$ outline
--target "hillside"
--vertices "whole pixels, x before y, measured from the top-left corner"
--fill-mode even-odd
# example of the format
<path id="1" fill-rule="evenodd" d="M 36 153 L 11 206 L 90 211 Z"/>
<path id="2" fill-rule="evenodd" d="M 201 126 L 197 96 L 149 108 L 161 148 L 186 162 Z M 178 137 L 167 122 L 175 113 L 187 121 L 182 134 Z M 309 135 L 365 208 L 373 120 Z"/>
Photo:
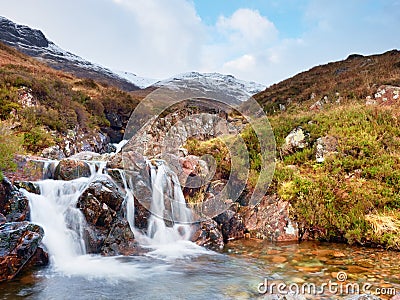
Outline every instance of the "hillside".
<path id="1" fill-rule="evenodd" d="M 326 96 L 329 101 L 336 101 L 339 97 L 344 100 L 349 99 L 361 99 L 369 96 L 373 96 L 377 90 L 381 85 L 400 85 L 400 51 L 396 50 L 392 50 L 381 54 L 368 56 L 356 55 L 350 55 L 347 59 L 318 66 L 304 72 L 298 74 L 293 77 L 271 86 L 254 96 L 256 99 L 269 113 L 279 110 L 279 104 L 287 106 L 291 103 L 295 105 L 304 104 L 310 106 L 317 101 L 322 99 Z"/>
<path id="2" fill-rule="evenodd" d="M 3 156 L 6 147 L 14 142 L 18 145 L 13 150 L 19 152 L 26 151 L 33 154 L 39 154 L 46 148 L 57 145 L 59 150 L 58 155 L 67 156 L 82 150 L 103 151 L 105 146 L 109 142 L 117 142 L 122 139 L 124 127 L 129 118 L 130 114 L 139 101 L 127 93 L 116 88 L 102 85 L 90 79 L 79 79 L 70 74 L 55 70 L 5 45 L 0 43 L 0 127 L 2 147 L 0 151 Z"/>
<path id="3" fill-rule="evenodd" d="M 110 70 L 101 66 L 92 63 L 80 57 L 62 49 L 52 42 L 48 40 L 40 30 L 33 29 L 27 26 L 17 24 L 5 18 L 0 16 L 0 41 L 24 53 L 41 61 L 54 69 L 70 73 L 77 77 L 91 79 L 95 80 L 101 83 L 119 88 L 126 91 L 138 90 L 140 88 L 131 81 L 124 78 Z"/>

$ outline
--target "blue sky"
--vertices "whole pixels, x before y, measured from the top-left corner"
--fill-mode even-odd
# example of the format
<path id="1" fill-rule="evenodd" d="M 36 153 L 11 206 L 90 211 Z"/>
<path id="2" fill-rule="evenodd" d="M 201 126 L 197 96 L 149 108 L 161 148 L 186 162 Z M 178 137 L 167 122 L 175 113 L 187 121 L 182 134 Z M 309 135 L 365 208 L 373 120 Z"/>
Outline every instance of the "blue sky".
<path id="1" fill-rule="evenodd" d="M 275 83 L 317 65 L 346 58 L 350 54 L 357 53 L 367 55 L 400 48 L 400 36 L 397 31 L 400 26 L 400 0 L 265 0 L 71 0 L 67 1 L 53 0 L 0 0 L 0 13 L 16 22 L 40 29 L 54 42 L 63 48 L 87 59 L 113 69 L 133 72 L 141 76 L 160 79 L 170 77 L 178 73 L 192 71 L 229 73 L 241 79 L 256 81 L 266 85 Z"/>

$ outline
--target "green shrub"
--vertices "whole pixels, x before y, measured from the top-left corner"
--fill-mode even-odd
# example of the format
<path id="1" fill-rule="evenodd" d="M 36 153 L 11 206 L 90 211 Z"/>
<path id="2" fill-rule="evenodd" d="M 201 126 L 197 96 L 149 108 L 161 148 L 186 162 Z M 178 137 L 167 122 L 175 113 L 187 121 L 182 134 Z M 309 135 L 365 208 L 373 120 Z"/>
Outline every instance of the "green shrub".
<path id="1" fill-rule="evenodd" d="M 16 154 L 22 151 L 21 143 L 22 144 L 21 138 L 17 135 L 13 134 L 9 128 L 7 123 L 0 121 L 0 180 L 2 180 L 4 171 L 12 171 L 16 169 L 16 164 L 13 159 Z"/>
<path id="2" fill-rule="evenodd" d="M 43 150 L 43 149 L 54 145 L 55 141 L 53 137 L 41 127 L 34 127 L 31 131 L 27 132 L 24 133 L 23 138 L 23 144 L 25 148 L 29 151 L 33 153 L 38 153 Z"/>

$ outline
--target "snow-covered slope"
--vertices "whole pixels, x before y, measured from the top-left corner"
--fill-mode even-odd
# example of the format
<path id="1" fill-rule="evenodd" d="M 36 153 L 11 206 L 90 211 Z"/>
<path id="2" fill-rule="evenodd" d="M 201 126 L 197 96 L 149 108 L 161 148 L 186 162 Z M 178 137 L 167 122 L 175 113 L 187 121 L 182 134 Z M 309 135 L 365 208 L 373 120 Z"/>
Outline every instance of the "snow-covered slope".
<path id="1" fill-rule="evenodd" d="M 97 64 L 92 63 L 76 55 L 62 49 L 52 42 L 48 40 L 40 30 L 33 29 L 27 26 L 16 24 L 6 18 L 0 16 L 0 41 L 26 54 L 44 62 L 53 68 L 71 73 L 78 77 L 92 79 L 130 91 L 139 89 L 139 87 L 129 80 L 121 76 L 116 74 L 110 70 Z"/>
<path id="2" fill-rule="evenodd" d="M 163 86 L 178 85 L 182 82 L 196 81 L 204 85 L 211 85 L 219 90 L 234 91 L 239 91 L 244 94 L 249 96 L 249 97 L 264 90 L 265 90 L 265 86 L 258 83 L 245 81 L 238 79 L 231 75 L 225 75 L 218 73 L 209 73 L 189 72 L 180 74 L 168 79 L 160 81 L 154 84 L 154 86 Z"/>
<path id="3" fill-rule="evenodd" d="M 141 77 L 133 73 L 128 72 L 124 71 L 115 71 L 114 69 L 114 73 L 115 73 L 122 78 L 123 78 L 131 82 L 137 86 L 143 89 L 148 87 L 160 81 L 157 79 L 153 79 L 149 78 Z"/>

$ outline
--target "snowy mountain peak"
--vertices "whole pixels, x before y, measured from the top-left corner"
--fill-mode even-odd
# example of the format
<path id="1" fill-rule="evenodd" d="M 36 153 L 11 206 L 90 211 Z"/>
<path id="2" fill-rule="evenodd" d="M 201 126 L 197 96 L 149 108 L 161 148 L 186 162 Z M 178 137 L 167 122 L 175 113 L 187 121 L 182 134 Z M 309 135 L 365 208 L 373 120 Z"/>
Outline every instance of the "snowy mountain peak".
<path id="1" fill-rule="evenodd" d="M 24 25 L 19 25 L 4 17 L 0 17 L 0 41 L 20 51 L 45 63 L 55 69 L 65 71 L 71 73 L 80 78 L 89 78 L 112 85 L 127 91 L 131 91 L 139 89 L 134 83 L 118 75 L 106 68 L 88 61 L 76 55 L 62 49 L 52 42 L 48 40 L 40 30 L 34 29 Z"/>
<path id="2" fill-rule="evenodd" d="M 40 30 L 34 29 L 24 25 L 19 25 L 4 17 L 0 16 L 0 41 L 24 53 L 41 61 L 58 70 L 69 72 L 80 78 L 90 78 L 119 88 L 127 91 L 131 91 L 152 86 L 159 86 L 172 85 L 180 81 L 196 81 L 205 84 L 212 82 L 214 86 L 221 90 L 226 89 L 241 91 L 251 96 L 265 89 L 265 86 L 257 83 L 240 80 L 231 75 L 227 75 L 216 73 L 208 73 L 190 72 L 179 74 L 175 76 L 161 81 L 154 79 L 140 77 L 133 73 L 122 71 L 114 71 L 94 63 L 88 61 L 59 47 L 54 43 L 48 40 Z"/>
<path id="3" fill-rule="evenodd" d="M 160 81 L 154 84 L 156 86 L 172 85 L 180 81 L 196 80 L 201 81 L 205 83 L 206 81 L 218 86 L 218 88 L 223 89 L 234 89 L 239 90 L 251 96 L 264 90 L 267 87 L 258 83 L 241 80 L 236 78 L 232 75 L 226 75 L 218 73 L 209 73 L 189 72 L 186 73 L 182 73 L 168 79 Z"/>
<path id="4" fill-rule="evenodd" d="M 124 71 L 118 71 L 114 70 L 114 74 L 115 73 L 120 77 L 125 79 L 131 82 L 137 86 L 143 89 L 148 87 L 160 81 L 157 79 L 153 79 L 149 78 L 141 77 L 133 73 Z"/>

